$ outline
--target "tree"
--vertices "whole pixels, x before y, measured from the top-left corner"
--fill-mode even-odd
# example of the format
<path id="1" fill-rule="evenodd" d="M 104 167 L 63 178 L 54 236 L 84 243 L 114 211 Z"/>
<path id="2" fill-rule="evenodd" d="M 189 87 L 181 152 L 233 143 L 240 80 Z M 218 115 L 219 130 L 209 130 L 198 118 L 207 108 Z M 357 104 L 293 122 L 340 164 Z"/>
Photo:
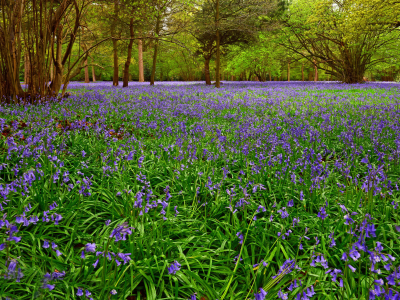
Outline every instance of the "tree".
<path id="1" fill-rule="evenodd" d="M 229 47 L 227 70 L 235 74 L 239 74 L 243 72 L 249 72 L 249 74 L 255 74 L 258 78 L 261 81 L 271 80 L 271 76 L 278 77 L 281 75 L 281 61 L 285 54 L 282 48 L 278 48 L 276 43 L 270 38 L 267 33 L 260 32 L 257 41 L 250 45 L 246 44 L 242 45 L 234 45 Z"/>
<path id="2" fill-rule="evenodd" d="M 362 82 L 365 72 L 375 64 L 382 60 L 382 58 L 374 58 L 374 54 L 381 48 L 395 42 L 394 36 L 390 34 L 395 28 L 396 15 L 392 14 L 378 19 L 378 12 L 373 12 L 377 7 L 377 1 L 345 0 L 299 0 L 292 3 L 287 13 L 282 20 L 283 27 L 281 32 L 282 36 L 281 45 L 303 56 L 316 66 L 324 70 L 329 74 L 346 83 L 353 83 Z M 394 1 L 384 1 L 386 6 L 378 5 L 382 13 L 389 3 L 394 4 Z M 375 16 L 376 19 L 371 19 L 371 14 Z"/>
<path id="3" fill-rule="evenodd" d="M 200 45 L 199 49 L 203 54 L 205 61 L 205 70 L 206 84 L 211 84 L 209 73 L 209 63 L 212 56 L 216 53 L 216 87 L 220 87 L 220 56 L 221 46 L 247 42 L 253 39 L 259 30 L 261 25 L 259 17 L 266 15 L 275 7 L 274 1 L 266 1 L 250 0 L 246 1 L 228 0 L 204 0 L 198 7 L 194 15 L 193 30 L 193 35 L 198 41 Z"/>

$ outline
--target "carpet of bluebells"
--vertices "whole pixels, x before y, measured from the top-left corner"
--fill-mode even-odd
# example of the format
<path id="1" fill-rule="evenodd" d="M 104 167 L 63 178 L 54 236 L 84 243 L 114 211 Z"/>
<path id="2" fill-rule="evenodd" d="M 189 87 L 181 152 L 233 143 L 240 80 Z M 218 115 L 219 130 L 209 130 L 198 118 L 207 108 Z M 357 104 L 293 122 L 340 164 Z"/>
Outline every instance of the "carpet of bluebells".
<path id="1" fill-rule="evenodd" d="M 385 83 L 346 85 L 336 83 L 224 82 L 221 89 L 196 83 L 131 84 L 127 89 L 100 82 L 92 84 L 72 83 L 69 88 L 72 95 L 62 101 L 23 106 L 0 105 L 0 299 L 125 299 L 129 300 L 182 299 L 212 300 L 235 299 L 366 299 L 400 299 L 400 226 L 399 222 L 400 134 L 400 85 Z"/>

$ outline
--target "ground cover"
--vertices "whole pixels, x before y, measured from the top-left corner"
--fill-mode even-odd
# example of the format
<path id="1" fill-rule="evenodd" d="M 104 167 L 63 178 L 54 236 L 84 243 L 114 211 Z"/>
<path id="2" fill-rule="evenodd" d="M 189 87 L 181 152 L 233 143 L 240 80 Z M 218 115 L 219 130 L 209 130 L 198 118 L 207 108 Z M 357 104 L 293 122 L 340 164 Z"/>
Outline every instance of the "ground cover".
<path id="1" fill-rule="evenodd" d="M 30 106 L 0 106 L 0 193 L 2 197 L 0 227 L 0 299 L 257 299 L 397 299 L 400 285 L 399 197 L 400 153 L 400 90 L 397 84 L 377 83 L 347 85 L 332 83 L 281 83 L 225 82 L 220 89 L 199 84 L 165 83 L 152 87 L 135 83 L 125 90 L 102 82 L 88 85 L 77 83 L 70 84 L 71 96 L 61 102 Z"/>

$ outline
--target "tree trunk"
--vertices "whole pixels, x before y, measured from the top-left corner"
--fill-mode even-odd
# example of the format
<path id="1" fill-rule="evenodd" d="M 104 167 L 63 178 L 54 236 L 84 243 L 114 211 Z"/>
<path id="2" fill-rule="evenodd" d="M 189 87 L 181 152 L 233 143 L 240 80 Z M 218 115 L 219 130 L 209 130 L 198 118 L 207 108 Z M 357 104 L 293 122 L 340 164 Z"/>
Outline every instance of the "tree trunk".
<path id="1" fill-rule="evenodd" d="M 29 56 L 28 52 L 25 52 L 24 69 L 25 67 L 24 76 L 24 81 L 25 85 L 29 85 L 30 71 L 31 66 L 30 65 Z"/>
<path id="2" fill-rule="evenodd" d="M 139 82 L 144 82 L 144 73 L 143 58 L 143 54 L 142 39 L 139 39 L 138 42 L 138 57 L 139 75 Z"/>
<path id="3" fill-rule="evenodd" d="M 128 47 L 127 59 L 125 63 L 124 73 L 123 78 L 123 87 L 127 87 L 128 86 L 129 78 L 129 69 L 131 61 L 132 51 L 134 39 L 133 41 L 134 34 L 133 27 L 133 18 L 131 18 L 130 21 L 130 38 L 131 38 L 129 42 Z"/>
<path id="4" fill-rule="evenodd" d="M 118 53 L 117 40 L 113 39 L 113 86 L 118 86 L 119 84 L 119 74 L 118 57 Z"/>
<path id="5" fill-rule="evenodd" d="M 118 86 L 119 84 L 119 75 L 118 56 L 118 41 L 115 39 L 112 40 L 113 44 L 113 69 L 114 67 L 113 74 L 113 86 Z M 117 23 L 117 21 L 119 10 L 118 0 L 114 0 L 114 20 L 112 23 L 111 33 L 113 37 L 115 34 L 115 30 Z"/>
<path id="6" fill-rule="evenodd" d="M 209 68 L 210 59 L 212 58 L 209 57 L 205 57 L 205 65 L 204 69 L 205 75 L 206 85 L 211 85 L 210 71 Z"/>
<path id="7" fill-rule="evenodd" d="M 88 61 L 87 58 L 84 62 L 85 68 L 85 83 L 89 83 L 90 82 L 89 73 L 88 65 Z"/>
<path id="8" fill-rule="evenodd" d="M 304 81 L 304 64 L 302 64 L 301 75 L 302 73 L 302 81 Z"/>
<path id="9" fill-rule="evenodd" d="M 315 82 L 318 81 L 318 72 L 317 65 L 314 59 L 314 80 Z"/>
<path id="10" fill-rule="evenodd" d="M 62 54 L 62 28 L 60 24 L 57 33 L 57 49 L 56 56 L 54 62 L 55 71 L 54 78 L 52 82 L 50 87 L 52 96 L 56 96 L 59 92 L 62 84 L 63 73 Z"/>
<path id="11" fill-rule="evenodd" d="M 287 81 L 290 82 L 290 62 L 288 62 L 288 77 Z"/>
<path id="12" fill-rule="evenodd" d="M 216 71 L 215 75 L 216 79 L 215 86 L 218 88 L 220 88 L 220 41 L 219 22 L 219 0 L 216 0 L 216 16 L 215 20 L 216 32 Z"/>
<path id="13" fill-rule="evenodd" d="M 92 66 L 92 81 L 95 82 L 96 82 L 96 78 L 95 73 L 94 66 Z"/>
<path id="14" fill-rule="evenodd" d="M 155 42 L 154 49 L 153 58 L 152 69 L 150 85 L 154 85 L 155 79 L 156 65 L 158 50 L 158 46 L 159 40 L 158 40 L 160 28 L 160 16 L 158 12 L 156 23 L 156 30 L 155 28 L 156 38 L 157 38 Z"/>
<path id="15" fill-rule="evenodd" d="M 54 70 L 53 61 L 54 60 L 50 59 L 50 68 L 49 66 L 50 72 L 50 81 L 53 81 L 54 77 Z"/>

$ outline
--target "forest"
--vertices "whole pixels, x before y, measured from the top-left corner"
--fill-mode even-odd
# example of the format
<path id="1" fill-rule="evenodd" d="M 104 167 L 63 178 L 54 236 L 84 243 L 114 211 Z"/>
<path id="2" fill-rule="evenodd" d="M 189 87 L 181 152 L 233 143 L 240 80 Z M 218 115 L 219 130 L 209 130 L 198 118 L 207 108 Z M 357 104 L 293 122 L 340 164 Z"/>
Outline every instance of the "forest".
<path id="1" fill-rule="evenodd" d="M 1 0 L 0 40 L 1 50 L 0 94 L 14 99 L 58 94 L 61 87 L 64 95 L 70 81 L 112 81 L 114 86 L 126 86 L 129 81 L 150 82 L 151 86 L 156 81 L 204 81 L 208 84 L 214 83 L 219 86 L 219 80 L 262 81 L 339 81 L 349 83 L 368 81 L 394 81 L 399 79 L 398 0 L 265 0 L 117 0 L 113 1 L 73 0 L 21 0 L 11 1 Z"/>

